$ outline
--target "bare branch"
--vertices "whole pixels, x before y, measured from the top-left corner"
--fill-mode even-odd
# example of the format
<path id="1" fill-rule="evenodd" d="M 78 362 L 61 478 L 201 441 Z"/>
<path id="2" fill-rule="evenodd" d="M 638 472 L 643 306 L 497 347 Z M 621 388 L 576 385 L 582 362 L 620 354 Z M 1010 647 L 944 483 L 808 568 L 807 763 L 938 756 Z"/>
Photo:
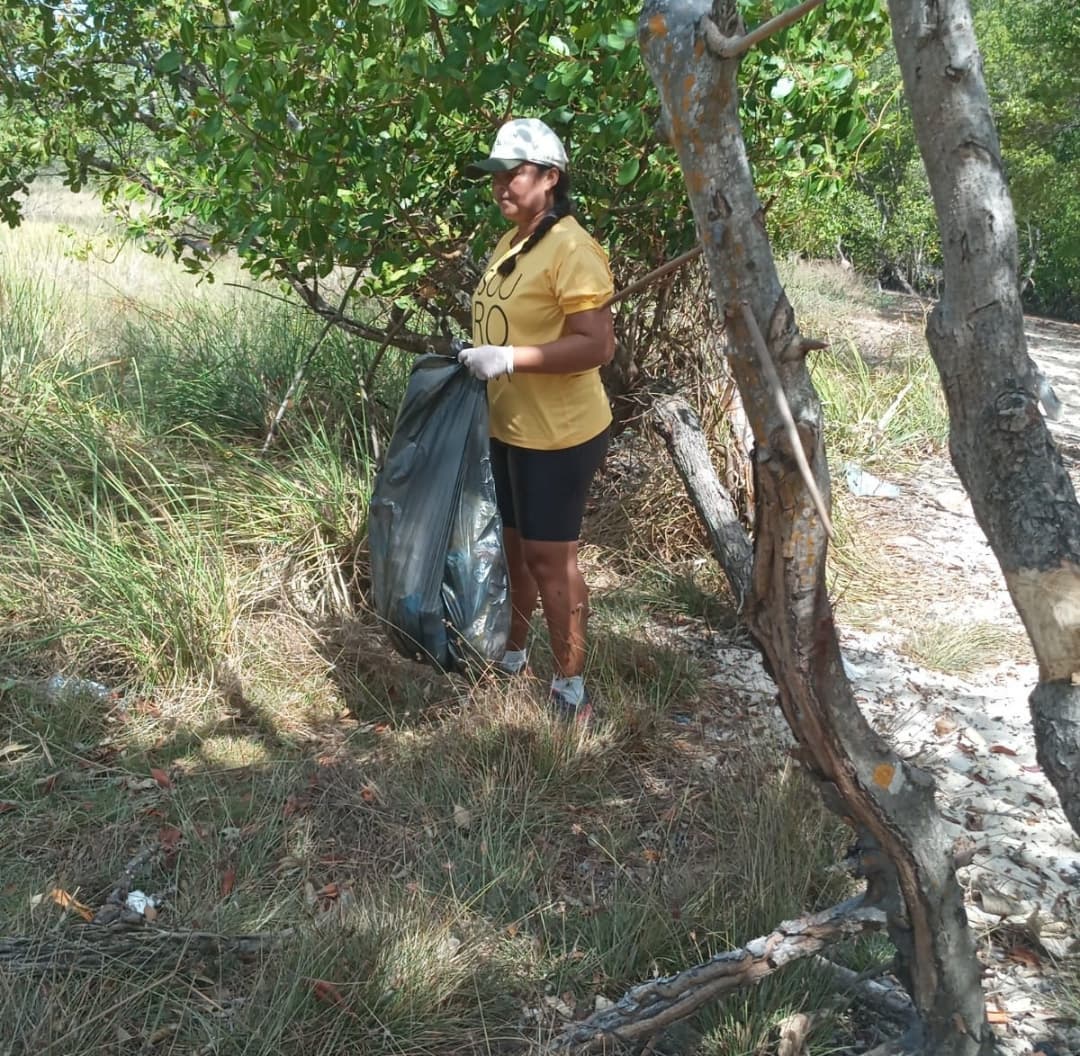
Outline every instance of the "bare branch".
<path id="1" fill-rule="evenodd" d="M 332 327 L 341 319 L 345 307 L 361 276 L 361 272 L 359 268 L 354 271 L 353 276 L 343 294 L 335 315 L 327 318 L 326 323 L 299 366 L 288 389 L 285 394 L 271 423 L 261 451 L 262 454 L 266 454 L 277 434 L 285 415 L 303 380 L 304 375 L 314 356 Z"/>
<path id="2" fill-rule="evenodd" d="M 386 331 L 365 324 L 356 319 L 343 315 L 303 280 L 291 265 L 285 265 L 283 261 L 282 274 L 307 307 L 324 319 L 332 319 L 335 324 L 347 332 L 380 344 L 386 337 Z M 433 353 L 447 355 L 451 354 L 451 338 L 442 336 L 421 334 L 410 331 L 403 331 L 394 335 L 390 344 L 399 349 L 416 354 Z"/>
<path id="3" fill-rule="evenodd" d="M 791 444 L 793 454 L 807 490 L 829 539 L 833 540 L 833 528 L 823 497 L 813 477 L 798 430 L 766 342 L 748 303 L 744 301 L 739 303 L 739 311 L 755 345 L 766 383 L 773 396 Z"/>
<path id="4" fill-rule="evenodd" d="M 866 904 L 862 895 L 813 915 L 781 923 L 773 932 L 734 950 L 716 954 L 710 960 L 676 974 L 636 985 L 612 1006 L 568 1027 L 548 1047 L 549 1052 L 579 1046 L 596 1050 L 612 1040 L 627 1042 L 648 1038 L 725 993 L 756 982 L 793 961 L 816 954 L 821 949 L 844 938 L 883 927 L 886 921 L 884 910 Z"/>
<path id="5" fill-rule="evenodd" d="M 667 262 L 625 288 L 617 292 L 610 298 L 605 307 L 613 305 L 629 296 L 642 290 L 701 255 L 703 248 L 700 244 L 685 253 Z"/>
<path id="6" fill-rule="evenodd" d="M 801 18 L 810 11 L 821 4 L 825 0 L 806 0 L 795 7 L 782 12 L 749 32 L 737 37 L 727 37 L 712 19 L 706 16 L 701 20 L 701 28 L 707 48 L 715 57 L 722 59 L 734 59 L 742 56 L 759 43 L 781 31 Z"/>
<path id="7" fill-rule="evenodd" d="M 897 984 L 891 984 L 856 972 L 817 954 L 812 960 L 816 965 L 831 974 L 839 989 L 849 992 L 861 1003 L 886 1018 L 909 1026 L 915 1019 L 917 1014 L 910 996 Z"/>
<path id="8" fill-rule="evenodd" d="M 665 443 L 677 470 L 706 529 L 713 552 L 724 571 L 736 600 L 737 610 L 741 613 L 750 590 L 753 549 L 751 542 L 739 519 L 735 503 L 716 473 L 698 415 L 681 395 L 657 395 L 651 406 L 651 421 Z"/>

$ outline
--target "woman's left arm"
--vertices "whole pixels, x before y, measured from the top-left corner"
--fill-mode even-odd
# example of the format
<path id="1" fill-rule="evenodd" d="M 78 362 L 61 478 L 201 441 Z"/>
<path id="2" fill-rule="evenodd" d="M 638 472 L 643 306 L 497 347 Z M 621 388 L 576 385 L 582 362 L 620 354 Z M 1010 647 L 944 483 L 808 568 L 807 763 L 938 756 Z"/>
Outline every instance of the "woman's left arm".
<path id="1" fill-rule="evenodd" d="M 537 346 L 514 345 L 513 371 L 525 373 L 575 373 L 604 365 L 612 360 L 614 353 L 614 333 L 612 312 L 609 306 L 574 313 L 566 317 L 563 335 L 555 341 Z"/>

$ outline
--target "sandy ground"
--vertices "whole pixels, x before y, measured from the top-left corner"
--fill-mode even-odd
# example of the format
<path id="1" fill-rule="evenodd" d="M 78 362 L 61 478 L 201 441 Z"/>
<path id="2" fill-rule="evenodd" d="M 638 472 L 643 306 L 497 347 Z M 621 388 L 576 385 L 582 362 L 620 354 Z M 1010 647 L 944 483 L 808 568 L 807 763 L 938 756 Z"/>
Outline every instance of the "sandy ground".
<path id="1" fill-rule="evenodd" d="M 941 813 L 950 836 L 976 848 L 971 864 L 959 872 L 987 971 L 985 986 L 1003 1050 L 1028 1053 L 1039 1040 L 1052 1039 L 1059 1053 L 1080 1053 L 1079 1025 L 1063 1020 L 1052 996 L 1055 959 L 1080 955 L 1080 843 L 1065 820 L 1054 790 L 1037 764 L 1027 701 L 1038 674 L 998 566 L 947 459 L 924 465 L 916 479 L 898 480 L 899 498 L 866 497 L 856 500 L 860 522 L 871 526 L 884 564 L 919 565 L 925 588 L 911 606 L 921 606 L 928 625 L 998 625 L 1016 647 L 970 676 L 956 677 L 921 668 L 900 651 L 911 632 L 911 607 L 903 620 L 891 620 L 886 611 L 876 623 L 844 626 L 842 601 L 839 620 L 846 668 L 866 717 L 902 754 L 936 776 Z M 1080 472 L 1080 326 L 1030 320 L 1029 349 L 1064 404 L 1064 417 L 1050 428 L 1077 481 Z M 727 645 L 720 650 L 716 689 L 737 699 L 757 723 L 775 722 L 774 690 L 752 648 Z M 906 573 L 897 580 L 918 581 Z"/>

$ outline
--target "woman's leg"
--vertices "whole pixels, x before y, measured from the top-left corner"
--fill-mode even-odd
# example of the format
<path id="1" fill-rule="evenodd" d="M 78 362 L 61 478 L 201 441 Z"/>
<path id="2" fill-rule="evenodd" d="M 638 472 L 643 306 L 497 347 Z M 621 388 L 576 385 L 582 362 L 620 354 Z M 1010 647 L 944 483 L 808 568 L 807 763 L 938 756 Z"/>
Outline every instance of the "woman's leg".
<path id="1" fill-rule="evenodd" d="M 532 616 L 538 600 L 538 585 L 529 567 L 523 542 L 516 528 L 504 526 L 503 539 L 508 567 L 511 607 L 511 623 L 507 647 L 507 651 L 525 651 Z"/>
<path id="2" fill-rule="evenodd" d="M 522 547 L 525 563 L 538 590 L 549 634 L 557 677 L 581 676 L 585 665 L 586 626 L 588 615 L 588 589 L 578 564 L 578 543 L 523 540 Z"/>
<path id="3" fill-rule="evenodd" d="M 606 430 L 595 438 L 572 448 L 548 451 L 511 448 L 507 465 L 514 496 L 516 533 L 524 563 L 538 591 L 548 628 L 558 679 L 578 678 L 585 667 L 586 624 L 588 617 L 588 591 L 578 563 L 578 538 L 590 484 L 606 452 L 608 438 Z M 535 596 L 524 599 L 535 604 Z"/>

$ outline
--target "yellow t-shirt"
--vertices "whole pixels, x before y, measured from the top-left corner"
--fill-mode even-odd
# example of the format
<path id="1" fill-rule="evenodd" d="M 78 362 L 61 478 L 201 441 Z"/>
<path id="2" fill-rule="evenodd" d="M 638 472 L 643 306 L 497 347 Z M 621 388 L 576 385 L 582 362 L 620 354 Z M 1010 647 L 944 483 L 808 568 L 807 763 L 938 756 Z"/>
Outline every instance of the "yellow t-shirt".
<path id="1" fill-rule="evenodd" d="M 496 267 L 510 254 L 519 252 L 520 246 L 511 247 L 512 230 L 498 242 L 472 299 L 473 344 L 516 345 L 543 345 L 564 336 L 566 316 L 603 306 L 613 294 L 613 280 L 605 250 L 571 217 L 561 218 L 529 252 L 521 257 L 509 276 L 500 276 Z M 569 374 L 514 373 L 488 382 L 491 435 L 506 444 L 539 450 L 559 450 L 593 439 L 613 420 L 597 367 Z"/>

